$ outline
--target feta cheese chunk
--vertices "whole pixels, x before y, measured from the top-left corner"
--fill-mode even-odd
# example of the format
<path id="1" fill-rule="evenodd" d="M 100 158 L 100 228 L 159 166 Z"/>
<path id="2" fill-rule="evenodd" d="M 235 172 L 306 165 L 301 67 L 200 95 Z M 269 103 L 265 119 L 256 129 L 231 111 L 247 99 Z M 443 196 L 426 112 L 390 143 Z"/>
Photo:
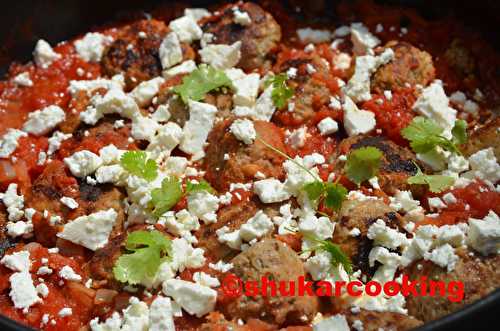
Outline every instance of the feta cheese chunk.
<path id="1" fill-rule="evenodd" d="M 274 203 L 284 201 L 290 198 L 291 194 L 286 190 L 285 184 L 274 178 L 264 179 L 265 180 L 256 181 L 254 184 L 254 192 L 259 196 L 260 200 L 264 203 Z"/>
<path id="2" fill-rule="evenodd" d="M 77 177 L 82 178 L 93 173 L 97 168 L 101 166 L 102 162 L 101 158 L 97 155 L 91 152 L 86 150 L 82 150 L 74 153 L 69 157 L 64 158 L 64 162 L 69 168 L 72 174 Z"/>
<path id="3" fill-rule="evenodd" d="M 239 140 L 243 142 L 248 145 L 252 145 L 255 139 L 257 135 L 252 121 L 247 119 L 237 119 L 230 125 L 230 132 Z"/>
<path id="4" fill-rule="evenodd" d="M 241 227 L 239 231 L 241 238 L 248 242 L 254 239 L 259 239 L 273 229 L 274 226 L 273 223 L 267 215 L 261 210 L 260 210 L 244 224 Z"/>
<path id="5" fill-rule="evenodd" d="M 500 254 L 500 219 L 494 211 L 490 210 L 488 214 L 482 220 L 471 218 L 469 220 L 469 228 L 467 234 L 467 241 L 470 246 L 483 255 Z"/>
<path id="6" fill-rule="evenodd" d="M 217 296 L 217 292 L 209 287 L 195 283 L 178 279 L 168 279 L 163 284 L 163 292 L 174 299 L 177 304 L 178 304 L 191 315 L 194 315 L 200 317 L 214 310 Z"/>
<path id="7" fill-rule="evenodd" d="M 158 296 L 151 304 L 149 314 L 149 331 L 175 331 L 175 326 L 173 317 L 174 311 L 170 298 Z"/>
<path id="8" fill-rule="evenodd" d="M 8 128 L 6 132 L 0 139 L 0 158 L 7 158 L 17 149 L 18 145 L 18 140 L 22 137 L 27 137 L 28 135 L 27 133 L 17 129 Z"/>
<path id="9" fill-rule="evenodd" d="M 216 218 L 217 216 L 215 212 L 219 209 L 219 199 L 215 196 L 206 191 L 200 191 L 189 195 L 187 201 L 188 205 L 188 209 L 192 214 L 201 219 L 207 223 L 212 223 L 216 222 Z"/>
<path id="10" fill-rule="evenodd" d="M 15 252 L 11 254 L 5 255 L 0 261 L 4 266 L 16 272 L 29 272 L 30 267 L 31 263 L 30 258 L 30 252 L 22 250 L 24 251 Z"/>
<path id="11" fill-rule="evenodd" d="M 33 51 L 34 60 L 37 66 L 45 69 L 49 67 L 52 63 L 52 62 L 61 58 L 61 55 L 55 52 L 52 48 L 49 43 L 42 39 L 37 41 L 34 52 Z"/>
<path id="12" fill-rule="evenodd" d="M 75 41 L 74 45 L 77 52 L 80 57 L 84 60 L 88 62 L 100 62 L 104 51 L 105 47 L 111 43 L 113 39 L 109 36 L 106 36 L 100 33 L 91 32 L 86 34 L 82 39 Z"/>
<path id="13" fill-rule="evenodd" d="M 160 45 L 159 50 L 159 56 L 161 63 L 163 69 L 167 69 L 181 62 L 183 58 L 182 49 L 178 38 L 176 33 L 172 32 L 167 34 Z"/>
<path id="14" fill-rule="evenodd" d="M 192 18 L 196 21 L 197 21 L 205 17 L 207 17 L 211 15 L 211 14 L 207 9 L 203 8 L 186 8 L 184 11 L 184 15 Z"/>
<path id="15" fill-rule="evenodd" d="M 82 277 L 74 271 L 71 267 L 66 265 L 67 266 L 63 266 L 59 272 L 59 276 L 63 279 L 70 281 L 73 281 L 78 282 L 82 280 Z"/>
<path id="16" fill-rule="evenodd" d="M 14 77 L 13 82 L 19 86 L 29 87 L 33 86 L 33 83 L 31 79 L 30 78 L 29 72 L 24 72 L 19 74 Z"/>
<path id="17" fill-rule="evenodd" d="M 15 308 L 22 309 L 27 309 L 33 305 L 43 300 L 39 298 L 30 273 L 25 271 L 26 272 L 17 272 L 11 275 L 9 279 L 11 285 L 11 289 L 9 295 L 13 303 Z"/>
<path id="18" fill-rule="evenodd" d="M 213 126 L 217 109 L 215 106 L 209 104 L 190 100 L 188 104 L 190 113 L 190 117 L 183 129 L 183 138 L 179 147 L 183 151 L 186 153 L 199 156 L 204 155 L 203 148 L 209 133 Z"/>
<path id="19" fill-rule="evenodd" d="M 247 12 L 242 12 L 237 8 L 233 10 L 234 19 L 234 23 L 244 26 L 250 25 L 252 22 L 251 18 Z"/>
<path id="20" fill-rule="evenodd" d="M 36 135 L 43 135 L 47 133 L 54 128 L 65 119 L 65 113 L 59 106 L 52 105 L 39 110 L 35 111 L 28 114 L 28 118 L 23 127 L 23 131 Z"/>
<path id="21" fill-rule="evenodd" d="M 312 44 L 328 42 L 332 39 L 333 35 L 331 31 L 327 30 L 324 30 L 314 29 L 307 27 L 309 28 L 303 28 L 296 31 L 297 35 L 299 38 L 300 42 L 304 44 L 309 43 L 314 43 Z"/>
<path id="22" fill-rule="evenodd" d="M 338 314 L 333 316 L 323 319 L 317 323 L 313 324 L 313 331 L 350 331 L 350 329 L 346 319 L 344 315 Z"/>
<path id="23" fill-rule="evenodd" d="M 317 124 L 317 126 L 322 136 L 323 135 L 329 135 L 334 133 L 338 131 L 338 123 L 330 117 L 326 117 Z"/>
<path id="24" fill-rule="evenodd" d="M 202 36 L 203 32 L 194 19 L 190 16 L 183 16 L 171 21 L 169 24 L 170 29 L 177 34 L 179 41 L 182 42 L 190 43 L 195 40 L 199 40 Z"/>
<path id="25" fill-rule="evenodd" d="M 226 75 L 231 79 L 234 88 L 233 101 L 236 106 L 245 106 L 250 107 L 254 106 L 258 92 L 259 88 L 260 80 L 260 75 L 257 73 L 246 74 L 240 69 L 233 68 L 225 70 Z"/>
<path id="26" fill-rule="evenodd" d="M 166 81 L 161 77 L 157 77 L 150 80 L 142 82 L 138 85 L 131 91 L 129 95 L 134 99 L 138 106 L 143 107 L 149 105 L 154 96 L 158 93 L 161 85 Z"/>
<path id="27" fill-rule="evenodd" d="M 5 192 L 0 194 L 0 198 L 5 206 L 7 210 L 8 220 L 13 222 L 21 219 L 24 214 L 23 208 L 24 208 L 24 195 L 18 195 L 17 193 L 18 183 L 10 183 Z"/>
<path id="28" fill-rule="evenodd" d="M 235 66 L 239 61 L 241 57 L 241 41 L 237 41 L 231 45 L 217 44 L 212 44 L 208 45 L 200 50 L 199 54 L 203 63 L 209 64 L 215 68 L 223 70 L 231 68 Z"/>
<path id="29" fill-rule="evenodd" d="M 427 87 L 423 89 L 421 94 L 414 104 L 412 109 L 419 114 L 428 118 L 434 121 L 445 130 L 442 134 L 447 138 L 451 138 L 451 130 L 455 124 L 457 112 L 456 110 L 448 106 L 449 101 L 443 89 L 442 85 L 439 81 L 435 81 Z"/>
<path id="30" fill-rule="evenodd" d="M 99 248 L 103 247 L 107 244 L 109 236 L 115 223 L 117 217 L 117 213 L 114 209 L 110 208 L 111 209 L 99 211 L 89 215 L 81 216 L 66 224 L 62 232 L 58 233 L 57 236 L 61 238 L 83 246 L 94 251 Z"/>
<path id="31" fill-rule="evenodd" d="M 369 31 L 368 28 L 361 23 L 351 23 L 351 40 L 353 44 L 353 51 L 355 55 L 363 55 L 367 54 L 370 50 L 380 44 L 380 40 Z"/>
<path id="32" fill-rule="evenodd" d="M 71 209 L 75 209 L 78 208 L 79 204 L 78 205 L 77 201 L 72 198 L 68 197 L 63 197 L 61 198 L 60 199 L 61 203 L 62 203 L 66 206 Z"/>
<path id="33" fill-rule="evenodd" d="M 469 157 L 469 162 L 471 171 L 465 174 L 464 176 L 470 177 L 470 175 L 490 182 L 495 183 L 500 180 L 500 166 L 497 161 L 494 151 L 493 147 L 481 150 L 475 153 Z"/>
<path id="34" fill-rule="evenodd" d="M 55 131 L 52 135 L 48 140 L 49 146 L 48 145 L 47 155 L 51 155 L 55 153 L 60 147 L 63 141 L 72 137 L 72 134 L 65 134 L 59 131 Z"/>
<path id="35" fill-rule="evenodd" d="M 167 79 L 175 76 L 179 74 L 185 74 L 190 73 L 196 69 L 196 63 L 192 60 L 187 60 L 176 66 L 162 72 L 163 77 Z"/>
<path id="36" fill-rule="evenodd" d="M 350 98 L 346 96 L 343 106 L 344 112 L 344 127 L 348 135 L 351 136 L 370 132 L 375 128 L 376 124 L 375 114 L 369 111 L 363 110 L 358 109 L 355 103 Z"/>

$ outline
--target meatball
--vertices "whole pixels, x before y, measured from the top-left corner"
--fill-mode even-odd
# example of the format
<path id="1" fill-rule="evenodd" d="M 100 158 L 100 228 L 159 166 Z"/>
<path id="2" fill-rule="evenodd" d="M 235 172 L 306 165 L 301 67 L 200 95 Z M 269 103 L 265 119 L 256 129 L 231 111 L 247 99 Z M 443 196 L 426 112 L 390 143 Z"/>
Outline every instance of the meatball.
<path id="1" fill-rule="evenodd" d="M 278 55 L 278 62 L 274 69 L 275 72 L 286 72 L 291 68 L 297 69 L 297 73 L 295 77 L 289 77 L 287 84 L 294 89 L 294 96 L 291 100 L 294 104 L 292 115 L 294 124 L 302 124 L 313 118 L 315 112 L 314 105 L 327 105 L 330 101 L 331 92 L 324 80 L 320 80 L 316 78 L 318 76 L 329 77 L 329 67 L 327 62 L 317 54 L 313 53 L 307 53 L 300 51 L 295 51 L 285 50 Z M 315 68 L 314 78 L 310 72 L 311 66 Z M 281 57 L 287 58 L 284 62 L 279 61 Z M 279 111 L 289 113 L 287 108 Z M 292 51 L 292 56 L 288 53 Z"/>
<path id="2" fill-rule="evenodd" d="M 418 84 L 424 86 L 428 85 L 435 77 L 435 69 L 433 64 L 431 55 L 415 47 L 408 43 L 399 41 L 391 41 L 386 44 L 385 48 L 392 48 L 395 55 L 393 60 L 387 64 L 382 66 L 372 75 L 371 85 L 374 92 L 381 93 L 386 90 L 396 90 L 402 88 L 407 84 L 414 86 Z"/>
<path id="3" fill-rule="evenodd" d="M 447 296 L 408 296 L 406 308 L 407 307 L 409 314 L 426 322 L 442 317 L 460 309 L 464 306 L 484 297 L 489 293 L 500 287 L 500 255 L 496 255 L 489 257 L 484 257 L 476 254 L 471 256 L 469 250 L 461 248 L 456 250 L 459 259 L 453 271 L 450 272 L 430 262 L 422 261 L 412 264 L 405 273 L 411 279 L 418 279 L 423 275 L 427 276 L 429 280 L 439 280 L 447 283 L 450 281 L 459 281 L 463 283 L 464 289 L 464 297 L 462 301 L 458 302 L 452 302 L 448 300 Z M 423 269 L 419 269 L 418 265 L 423 265 Z"/>
<path id="4" fill-rule="evenodd" d="M 390 140 L 382 136 L 373 136 L 359 135 L 343 140 L 339 146 L 339 150 L 341 154 L 346 154 L 350 151 L 369 146 L 378 148 L 383 154 L 379 171 L 377 176 L 381 190 L 393 196 L 397 190 L 405 190 L 412 189 L 413 193 L 418 197 L 421 193 L 422 187 L 416 186 L 411 186 L 407 183 L 407 179 L 417 173 L 418 169 L 416 165 L 421 163 L 417 161 L 415 154 L 407 148 L 399 146 Z M 426 169 L 422 165 L 421 168 Z"/>
<path id="5" fill-rule="evenodd" d="M 369 267 L 368 258 L 369 254 L 373 246 L 372 240 L 367 237 L 368 229 L 378 219 L 382 219 L 390 227 L 399 229 L 403 229 L 405 221 L 391 208 L 380 200 L 370 200 L 360 201 L 355 200 L 351 201 L 346 201 L 343 205 L 339 213 L 338 222 L 335 227 L 332 241 L 340 246 L 341 249 L 348 255 L 352 262 L 354 267 L 369 275 L 373 274 L 376 268 Z M 355 228 L 359 229 L 360 233 L 356 238 L 349 233 Z"/>
<path id="6" fill-rule="evenodd" d="M 219 10 L 220 14 L 208 18 L 202 21 L 202 29 L 205 33 L 209 33 L 213 34 L 213 43 L 218 44 L 232 44 L 241 40 L 241 58 L 237 66 L 249 71 L 254 69 L 258 69 L 264 64 L 266 57 L 271 50 L 276 47 L 281 38 L 281 28 L 271 15 L 255 3 L 247 2 L 238 6 L 240 11 L 245 12 L 251 17 L 251 24 L 244 26 L 234 22 L 234 4 L 227 5 Z"/>
<path id="7" fill-rule="evenodd" d="M 260 280 L 262 276 L 277 281 L 285 281 L 296 280 L 301 276 L 305 275 L 303 264 L 296 252 L 280 241 L 273 239 L 264 239 L 238 255 L 232 261 L 234 274 L 244 281 L 253 280 Z M 318 309 L 318 303 L 315 297 L 299 296 L 269 296 L 265 297 L 259 296 L 242 296 L 223 307 L 229 318 L 248 320 L 250 318 L 258 318 L 264 321 L 280 325 L 306 324 L 312 320 Z"/>
<path id="8" fill-rule="evenodd" d="M 483 149 L 486 149 L 490 147 L 493 147 L 496 158 L 500 161 L 500 117 L 495 117 L 471 133 L 469 138 L 466 144 L 462 148 L 463 153 L 467 156 L 469 156 Z"/>
<path id="9" fill-rule="evenodd" d="M 8 221 L 8 217 L 7 215 L 5 206 L 2 204 L 0 204 L 0 259 L 2 258 L 6 251 L 8 249 L 13 246 L 14 246 L 13 241 L 7 236 L 6 231 L 6 226 Z"/>
<path id="10" fill-rule="evenodd" d="M 126 88 L 128 91 L 143 81 L 149 80 L 157 76 L 161 75 L 162 69 L 161 62 L 159 58 L 159 47 L 163 39 L 168 32 L 168 28 L 163 22 L 152 19 L 148 20 L 142 20 L 123 27 L 114 41 L 105 51 L 101 62 L 103 71 L 106 75 L 111 76 L 116 74 L 123 73 L 125 77 Z M 195 54 L 191 47 L 186 44 L 181 44 L 184 60 L 193 59 Z M 140 36 L 145 32 L 145 37 Z"/>
<path id="11" fill-rule="evenodd" d="M 208 145 L 204 162 L 204 167 L 207 171 L 205 177 L 213 187 L 220 191 L 227 191 L 231 183 L 247 182 L 254 179 L 256 173 L 260 171 L 267 177 L 283 178 L 284 172 L 282 167 L 283 157 L 268 147 L 258 140 L 250 145 L 247 145 L 237 139 L 228 129 L 234 120 L 230 119 L 215 125 L 208 137 Z M 254 121 L 254 126 L 258 137 L 279 150 L 285 151 L 284 136 L 282 130 L 272 123 L 263 121 Z"/>
<path id="12" fill-rule="evenodd" d="M 449 65 L 458 73 L 463 77 L 475 74 L 474 73 L 476 65 L 475 60 L 471 52 L 464 44 L 460 39 L 454 39 L 446 51 L 444 57 Z"/>
<path id="13" fill-rule="evenodd" d="M 366 331 L 393 330 L 403 331 L 413 329 L 421 325 L 423 323 L 412 316 L 391 312 L 379 312 L 362 309 L 357 313 L 353 313 L 351 309 L 347 309 L 340 314 L 345 315 L 349 325 L 353 326 L 356 322 L 354 321 L 360 321 L 363 325 L 363 330 Z"/>

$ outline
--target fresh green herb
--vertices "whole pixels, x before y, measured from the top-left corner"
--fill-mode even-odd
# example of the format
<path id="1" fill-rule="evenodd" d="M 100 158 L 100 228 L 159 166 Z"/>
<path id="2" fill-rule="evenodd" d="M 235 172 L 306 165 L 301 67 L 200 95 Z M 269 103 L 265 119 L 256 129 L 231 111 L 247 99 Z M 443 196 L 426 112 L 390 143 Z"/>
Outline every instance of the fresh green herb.
<path id="1" fill-rule="evenodd" d="M 302 165 L 283 152 L 259 138 L 257 138 L 260 142 L 270 149 L 294 163 L 297 166 L 307 172 L 310 176 L 314 178 L 314 181 L 305 184 L 302 190 L 307 194 L 309 199 L 317 206 L 323 201 L 327 208 L 331 208 L 337 211 L 340 210 L 341 205 L 347 195 L 347 189 L 342 184 L 336 183 L 325 183 L 315 174 L 307 168 Z"/>
<path id="2" fill-rule="evenodd" d="M 438 193 L 443 191 L 452 185 L 453 185 L 454 181 L 452 177 L 441 175 L 427 175 L 423 173 L 419 167 L 415 164 L 418 169 L 417 174 L 407 179 L 408 184 L 417 184 L 428 185 L 431 192 Z"/>
<path id="3" fill-rule="evenodd" d="M 359 186 L 362 182 L 376 176 L 379 170 L 381 160 L 383 153 L 377 148 L 370 146 L 357 149 L 353 151 L 348 155 L 347 160 L 345 166 L 345 171 L 348 178 Z"/>
<path id="4" fill-rule="evenodd" d="M 272 84 L 273 86 L 271 97 L 275 106 L 279 109 L 284 107 L 287 103 L 287 100 L 291 98 L 294 93 L 294 88 L 287 86 L 286 82 L 289 76 L 285 73 L 282 73 L 277 75 L 270 77 L 266 82 L 265 86 L 267 87 Z"/>
<path id="5" fill-rule="evenodd" d="M 156 217 L 160 217 L 164 213 L 171 209 L 183 196 L 182 188 L 180 180 L 174 176 L 164 178 L 160 188 L 153 189 L 151 192 L 151 202 L 153 206 L 153 213 Z"/>
<path id="6" fill-rule="evenodd" d="M 329 240 L 322 240 L 312 235 L 304 235 L 305 238 L 311 241 L 317 245 L 309 250 L 322 250 L 330 253 L 331 257 L 331 263 L 333 267 L 335 267 L 340 264 L 342 265 L 344 269 L 348 274 L 352 274 L 352 263 L 347 255 L 343 252 L 341 248 Z"/>
<path id="7" fill-rule="evenodd" d="M 409 125 L 401 131 L 402 136 L 406 139 L 410 141 L 410 145 L 416 153 L 425 153 L 430 151 L 439 146 L 445 150 L 455 153 L 460 154 L 460 151 L 457 145 L 463 143 L 467 140 L 466 127 L 466 122 L 462 120 L 456 121 L 452 131 L 453 139 L 448 139 L 442 135 L 444 129 L 439 126 L 431 120 L 418 116 L 420 117 L 415 117 Z"/>
<path id="8" fill-rule="evenodd" d="M 168 261 L 171 254 L 171 241 L 164 236 L 160 231 L 141 231 L 131 232 L 128 236 L 125 245 L 126 252 L 118 258 L 113 269 L 113 274 L 118 281 L 134 285 L 139 283 L 145 279 L 154 277 L 161 263 Z"/>
<path id="9" fill-rule="evenodd" d="M 198 182 L 188 181 L 186 184 L 185 193 L 186 195 L 202 191 L 206 191 L 210 193 L 214 193 L 215 191 L 207 181 L 203 180 L 202 180 Z"/>
<path id="10" fill-rule="evenodd" d="M 228 87 L 232 87 L 231 81 L 224 72 L 206 64 L 201 64 L 198 68 L 193 71 L 187 76 L 183 77 L 182 84 L 174 87 L 173 91 L 181 96 L 182 100 L 186 103 L 190 100 L 198 101 L 204 98 L 205 94 L 213 90 L 220 88 L 224 86 Z"/>
<path id="11" fill-rule="evenodd" d="M 154 180 L 157 176 L 157 165 L 155 161 L 151 159 L 147 159 L 146 152 L 142 151 L 126 151 L 122 156 L 120 160 L 121 166 L 127 171 L 132 174 L 150 181 Z"/>

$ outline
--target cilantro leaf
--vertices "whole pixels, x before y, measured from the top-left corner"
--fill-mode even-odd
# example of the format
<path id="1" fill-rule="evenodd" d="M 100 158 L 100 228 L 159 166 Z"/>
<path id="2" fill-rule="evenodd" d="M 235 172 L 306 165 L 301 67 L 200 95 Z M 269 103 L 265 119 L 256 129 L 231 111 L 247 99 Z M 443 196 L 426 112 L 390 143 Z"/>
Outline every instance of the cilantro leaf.
<path id="1" fill-rule="evenodd" d="M 171 252 L 171 241 L 157 230 L 151 231 L 132 231 L 128 236 L 125 245 L 126 252 L 119 257 L 114 266 L 113 273 L 116 279 L 121 282 L 132 284 L 138 284 L 144 279 L 154 277 L 161 263 L 169 259 Z"/>
<path id="2" fill-rule="evenodd" d="M 437 146 L 439 146 L 448 151 L 460 154 L 457 144 L 458 142 L 466 139 L 465 126 L 465 121 L 457 121 L 453 130 L 455 131 L 453 140 L 448 139 L 442 135 L 444 130 L 433 121 L 420 116 L 414 118 L 410 124 L 400 132 L 405 139 L 410 140 L 410 145 L 416 153 L 425 153 L 431 151 Z"/>
<path id="3" fill-rule="evenodd" d="M 181 183 L 177 177 L 172 176 L 164 179 L 163 180 L 160 188 L 153 189 L 151 192 L 151 202 L 153 206 L 153 213 L 156 217 L 160 217 L 161 215 L 169 210 L 182 198 L 183 194 L 182 190 Z"/>
<path id="4" fill-rule="evenodd" d="M 326 191 L 325 198 L 324 202 L 326 207 L 331 208 L 337 211 L 341 208 L 343 202 L 346 198 L 348 192 L 346 188 L 342 184 L 336 183 L 328 183 L 324 186 L 326 186 Z"/>
<path id="5" fill-rule="evenodd" d="M 308 183 L 303 186 L 302 190 L 305 191 L 308 196 L 309 200 L 310 200 L 315 204 L 317 205 L 320 199 L 323 195 L 325 190 L 325 186 L 323 182 L 321 181 L 315 181 Z"/>
<path id="6" fill-rule="evenodd" d="M 266 87 L 272 84 L 273 86 L 271 97 L 275 106 L 278 108 L 283 108 L 286 104 L 288 99 L 292 97 L 294 93 L 294 88 L 287 86 L 286 81 L 288 79 L 288 75 L 286 73 L 282 73 L 269 78 L 266 82 Z"/>
<path id="7" fill-rule="evenodd" d="M 198 101 L 204 98 L 205 94 L 211 91 L 224 86 L 232 87 L 231 81 L 224 72 L 206 64 L 201 64 L 200 66 L 182 79 L 182 84 L 174 87 L 173 91 L 181 96 L 182 100 L 186 103 L 190 100 Z"/>
<path id="8" fill-rule="evenodd" d="M 407 182 L 410 184 L 417 184 L 428 185 L 430 191 L 434 193 L 438 193 L 443 191 L 449 187 L 454 184 L 454 178 L 448 176 L 440 175 L 430 175 L 424 174 L 418 166 L 417 174 L 413 176 L 408 178 Z"/>
<path id="9" fill-rule="evenodd" d="M 210 193 L 214 193 L 215 191 L 207 181 L 203 180 L 202 180 L 197 183 L 192 181 L 188 181 L 186 184 L 185 192 L 186 196 L 188 194 L 199 192 L 202 191 L 206 191 Z"/>
<path id="10" fill-rule="evenodd" d="M 467 139 L 467 132 L 466 130 L 467 126 L 467 122 L 463 120 L 457 120 L 452 130 L 453 140 L 454 144 L 459 145 L 466 143 Z"/>
<path id="11" fill-rule="evenodd" d="M 376 147 L 369 146 L 357 149 L 353 151 L 348 155 L 346 163 L 344 168 L 346 172 L 348 178 L 359 186 L 362 182 L 369 179 L 373 177 L 378 173 L 382 156 L 383 156 L 382 152 Z"/>
<path id="12" fill-rule="evenodd" d="M 157 165 L 155 161 L 151 159 L 147 159 L 146 152 L 142 151 L 126 151 L 122 156 L 120 160 L 121 166 L 127 171 L 132 174 L 145 179 L 148 181 L 151 181 L 155 179 L 157 175 Z"/>
<path id="13" fill-rule="evenodd" d="M 317 245 L 310 250 L 322 250 L 330 253 L 332 266 L 335 267 L 341 263 L 343 267 L 348 274 L 352 274 L 352 263 L 348 256 L 343 252 L 341 248 L 329 240 L 322 240 L 312 235 L 304 235 L 305 238 L 315 243 Z"/>

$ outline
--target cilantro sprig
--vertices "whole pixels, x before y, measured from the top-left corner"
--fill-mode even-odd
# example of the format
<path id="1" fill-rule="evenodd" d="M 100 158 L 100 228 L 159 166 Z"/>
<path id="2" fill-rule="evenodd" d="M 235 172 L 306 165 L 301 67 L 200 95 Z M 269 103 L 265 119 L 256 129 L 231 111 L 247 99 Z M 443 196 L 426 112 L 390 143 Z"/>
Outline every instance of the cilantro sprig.
<path id="1" fill-rule="evenodd" d="M 201 182 L 187 181 L 184 193 L 182 188 L 182 184 L 179 178 L 175 176 L 169 176 L 163 180 L 160 188 L 153 189 L 151 193 L 151 203 L 153 207 L 153 216 L 159 217 L 163 214 L 168 211 L 180 201 L 182 197 L 198 192 L 205 191 L 212 193 L 216 192 L 210 185 L 209 183 L 204 180 L 200 181 Z"/>
<path id="2" fill-rule="evenodd" d="M 407 181 L 409 184 L 413 184 L 428 185 L 431 192 L 435 193 L 439 193 L 445 190 L 454 184 L 454 178 L 449 176 L 439 175 L 428 175 L 423 173 L 416 163 L 415 165 L 417 168 L 417 173 L 413 176 L 408 178 Z"/>
<path id="3" fill-rule="evenodd" d="M 132 174 L 145 179 L 145 180 L 150 181 L 154 180 L 157 176 L 157 165 L 155 161 L 151 159 L 147 159 L 146 152 L 142 151 L 126 151 L 121 157 L 120 162 L 122 167 L 127 171 Z"/>
<path id="4" fill-rule="evenodd" d="M 323 181 L 315 174 L 312 171 L 296 161 L 284 152 L 279 150 L 262 139 L 258 137 L 256 138 L 267 147 L 292 162 L 297 166 L 305 171 L 314 178 L 314 181 L 308 183 L 303 186 L 302 189 L 307 195 L 310 201 L 317 207 L 322 202 L 328 208 L 334 209 L 336 211 L 340 210 L 341 206 L 347 195 L 347 190 L 341 183 L 332 183 Z"/>
<path id="5" fill-rule="evenodd" d="M 288 100 L 292 97 L 294 93 L 294 89 L 286 84 L 288 77 L 287 73 L 280 73 L 282 74 L 275 75 L 271 77 L 266 81 L 265 86 L 267 87 L 272 84 L 273 88 L 271 96 L 274 104 L 277 108 L 281 108 L 285 106 Z"/>
<path id="6" fill-rule="evenodd" d="M 211 91 L 225 86 L 232 88 L 232 83 L 228 76 L 221 70 L 215 69 L 214 67 L 204 64 L 202 64 L 182 79 L 182 84 L 174 87 L 173 91 L 181 96 L 184 103 L 188 103 L 188 100 L 198 101 L 204 98 L 205 94 Z"/>
<path id="7" fill-rule="evenodd" d="M 463 120 L 457 120 L 452 130 L 452 138 L 450 139 L 443 136 L 444 129 L 431 120 L 419 116 L 414 118 L 410 124 L 401 131 L 402 136 L 409 141 L 412 148 L 416 153 L 425 153 L 430 151 L 439 146 L 445 150 L 455 153 L 461 154 L 458 145 L 465 143 L 467 139 L 467 135 L 466 131 L 467 123 Z"/>
<path id="8" fill-rule="evenodd" d="M 152 231 L 140 231 L 131 232 L 128 236 L 125 245 L 126 252 L 119 257 L 113 268 L 113 273 L 116 279 L 121 282 L 133 285 L 139 283 L 145 279 L 154 277 L 161 263 L 170 259 L 171 255 L 171 241 L 160 232 L 156 230 Z"/>
<path id="9" fill-rule="evenodd" d="M 344 168 L 347 176 L 351 181 L 355 183 L 359 186 L 362 182 L 376 176 L 379 170 L 381 161 L 383 154 L 378 148 L 370 146 L 364 147 L 354 150 L 347 156 L 347 160 Z"/>
<path id="10" fill-rule="evenodd" d="M 329 240 L 322 240 L 316 237 L 316 236 L 304 234 L 305 238 L 313 242 L 315 246 L 307 251 L 317 250 L 321 250 L 330 253 L 332 266 L 335 267 L 341 264 L 346 272 L 351 275 L 352 271 L 352 263 L 348 256 L 344 253 L 340 247 Z"/>

